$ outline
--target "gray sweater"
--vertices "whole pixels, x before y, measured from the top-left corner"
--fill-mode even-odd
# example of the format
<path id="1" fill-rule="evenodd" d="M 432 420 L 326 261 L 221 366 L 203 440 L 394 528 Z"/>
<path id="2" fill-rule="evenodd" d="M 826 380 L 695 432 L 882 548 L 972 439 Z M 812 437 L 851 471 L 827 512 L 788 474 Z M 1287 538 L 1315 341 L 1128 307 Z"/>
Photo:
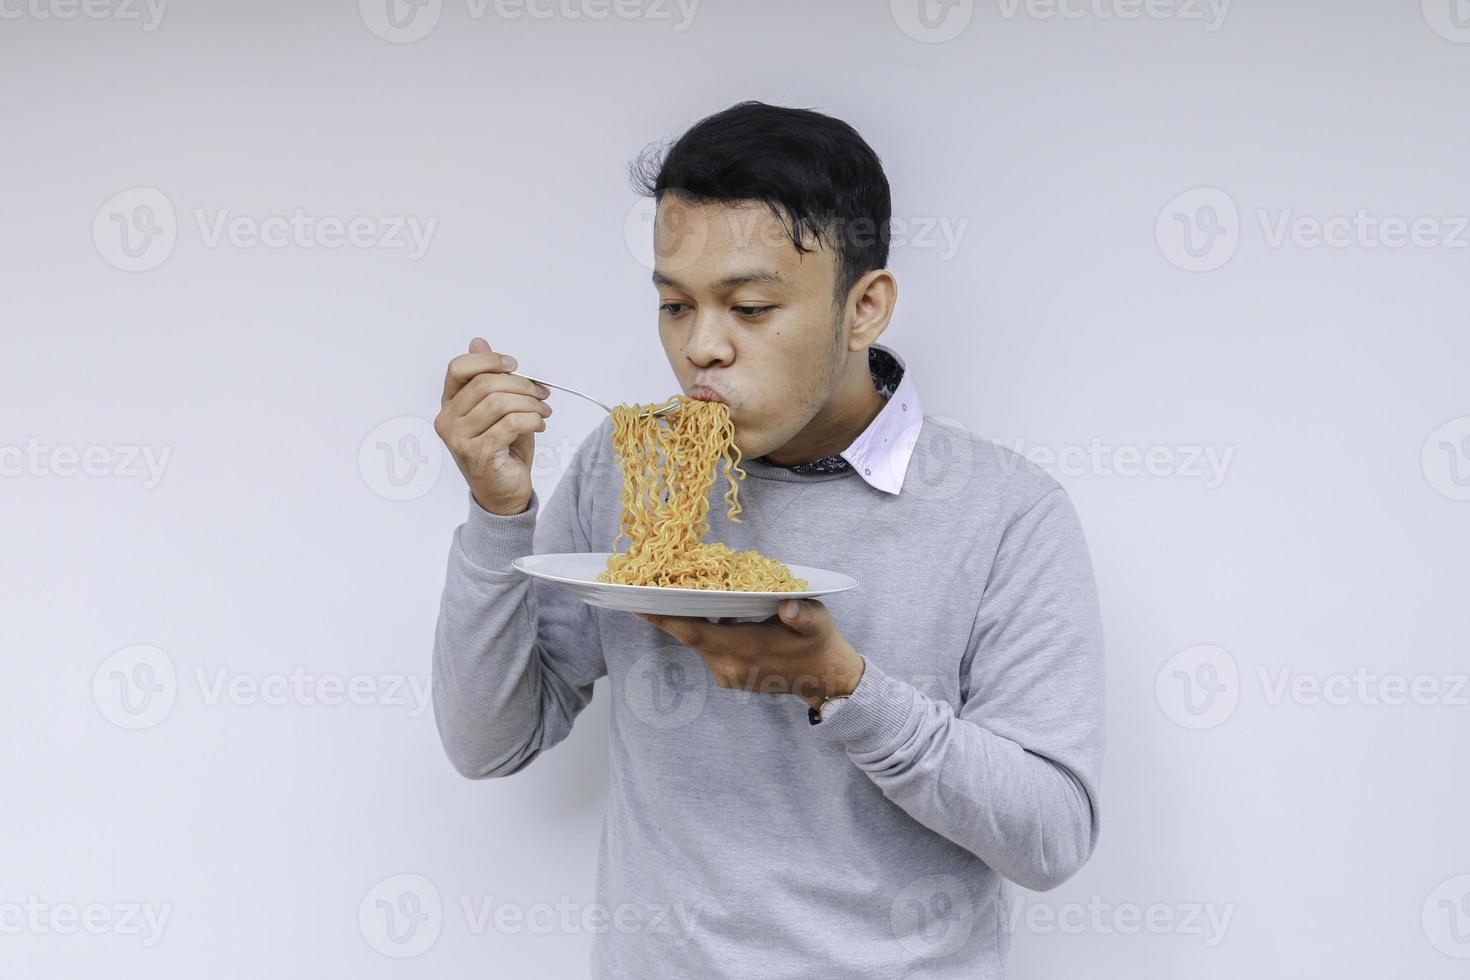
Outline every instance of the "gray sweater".
<path id="1" fill-rule="evenodd" d="M 697 653 L 632 615 L 585 605 L 564 587 L 523 576 L 508 563 L 529 553 L 609 551 L 618 527 L 621 478 L 611 450 L 611 417 L 586 437 L 545 506 L 536 492 L 523 515 L 493 516 L 471 501 L 469 518 L 454 534 L 433 651 L 432 701 L 442 742 L 455 768 L 469 779 L 513 775 L 566 737 L 601 676 L 609 677 L 611 790 L 600 837 L 596 904 L 581 919 L 594 935 L 592 973 L 597 978 L 967 978 L 1002 977 L 1008 942 L 1006 880 L 1040 891 L 1061 884 L 1087 861 L 1099 836 L 1098 786 L 1103 753 L 1103 642 L 1092 571 L 1082 531 L 1066 492 L 1045 473 L 1009 451 L 926 414 L 900 494 L 882 493 L 853 472 L 803 475 L 759 459 L 744 460 L 742 525 L 724 519 L 722 470 L 711 493 L 710 541 L 856 576 L 860 587 L 822 600 L 867 667 L 852 697 L 829 719 L 813 726 L 799 697 L 720 689 Z"/>

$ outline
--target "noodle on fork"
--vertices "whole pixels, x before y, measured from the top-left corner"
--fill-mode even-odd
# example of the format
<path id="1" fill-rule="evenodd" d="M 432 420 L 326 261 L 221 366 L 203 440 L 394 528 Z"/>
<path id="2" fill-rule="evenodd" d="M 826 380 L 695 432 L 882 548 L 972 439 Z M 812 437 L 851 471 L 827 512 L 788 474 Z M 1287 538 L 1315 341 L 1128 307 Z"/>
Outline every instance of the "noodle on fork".
<path id="1" fill-rule="evenodd" d="M 723 543 L 702 541 L 708 531 L 709 495 L 720 463 L 730 486 L 724 497 L 729 520 L 741 522 L 737 479 L 745 479 L 727 404 L 675 394 L 680 408 L 663 418 L 646 414 L 669 402 L 614 406 L 612 441 L 622 470 L 621 523 L 606 569 L 596 577 L 606 583 L 737 591 L 805 591 L 809 582 L 794 576 L 784 563 L 753 550 L 735 552 Z M 625 536 L 630 543 L 624 552 L 616 549 Z"/>

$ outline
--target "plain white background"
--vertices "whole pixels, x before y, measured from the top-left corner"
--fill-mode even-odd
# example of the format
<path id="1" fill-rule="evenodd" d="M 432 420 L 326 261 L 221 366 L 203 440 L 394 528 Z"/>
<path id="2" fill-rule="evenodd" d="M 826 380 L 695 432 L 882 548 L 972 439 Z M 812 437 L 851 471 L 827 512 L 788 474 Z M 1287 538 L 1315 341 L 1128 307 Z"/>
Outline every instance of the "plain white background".
<path id="1" fill-rule="evenodd" d="M 926 409 L 1049 466 L 1074 498 L 1089 537 L 1106 620 L 1109 720 L 1100 846 L 1085 870 L 1055 892 L 1015 894 L 1014 978 L 1460 977 L 1470 956 L 1470 795 L 1467 790 L 1470 496 L 1470 262 L 1463 97 L 1470 79 L 1470 11 L 1451 2 L 1025 3 L 801 3 L 426 3 L 175 3 L 0 0 L 3 339 L 0 343 L 0 624 L 5 805 L 0 814 L 0 972 L 8 976 L 581 976 L 591 938 L 576 918 L 534 909 L 587 907 L 606 785 L 606 683 L 567 741 L 509 781 L 470 783 L 444 760 L 426 700 L 430 645 L 450 534 L 467 509 L 463 482 L 430 430 L 446 362 L 478 333 L 526 369 L 618 401 L 661 399 L 677 387 L 656 336 L 645 218 L 623 172 L 637 150 L 745 97 L 818 109 L 852 122 L 881 155 L 893 186 L 899 308 L 883 340 L 906 356 Z M 556 396 L 535 479 L 548 496 L 598 410 Z M 385 912 L 414 917 L 418 932 L 387 935 Z"/>

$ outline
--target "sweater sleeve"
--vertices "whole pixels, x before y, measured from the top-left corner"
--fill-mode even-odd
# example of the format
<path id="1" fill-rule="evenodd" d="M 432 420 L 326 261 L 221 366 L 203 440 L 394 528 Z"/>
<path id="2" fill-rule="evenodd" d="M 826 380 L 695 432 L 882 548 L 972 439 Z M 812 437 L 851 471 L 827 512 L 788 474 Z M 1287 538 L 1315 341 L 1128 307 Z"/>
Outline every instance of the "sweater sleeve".
<path id="1" fill-rule="evenodd" d="M 1064 490 L 1056 486 L 1014 519 L 1003 533 L 961 665 L 961 703 L 958 709 L 879 669 L 870 657 L 852 697 L 829 719 L 811 728 L 814 734 L 843 742 L 850 759 L 894 802 L 923 825 L 966 848 L 1013 882 L 1036 891 L 1054 888 L 1072 876 L 1089 859 L 1099 836 L 1098 793 L 1104 741 L 1103 638 L 1093 574 L 1080 524 Z"/>
<path id="2" fill-rule="evenodd" d="M 473 779 L 512 775 L 569 734 L 576 715 L 591 702 L 594 681 L 607 672 L 594 611 L 563 586 L 529 577 L 510 566 L 513 559 L 535 553 L 592 552 L 584 521 L 580 463 L 587 453 L 579 451 L 542 511 L 540 495 L 534 490 L 527 510 L 518 515 L 500 516 L 483 510 L 470 494 L 468 520 L 454 531 L 434 639 L 431 690 L 435 718 L 441 741 L 455 770 Z"/>

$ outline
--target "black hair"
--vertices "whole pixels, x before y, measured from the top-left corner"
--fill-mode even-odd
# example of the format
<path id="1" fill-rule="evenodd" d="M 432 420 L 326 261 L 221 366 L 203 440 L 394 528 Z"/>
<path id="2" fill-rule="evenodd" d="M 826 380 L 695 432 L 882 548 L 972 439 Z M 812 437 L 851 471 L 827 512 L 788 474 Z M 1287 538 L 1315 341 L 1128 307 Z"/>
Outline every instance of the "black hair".
<path id="1" fill-rule="evenodd" d="M 629 177 L 639 195 L 659 200 L 668 191 L 697 203 L 757 200 L 769 207 L 800 253 L 812 251 L 806 244 L 809 238 L 836 250 L 838 267 L 834 301 L 842 305 L 853 285 L 867 272 L 886 267 L 890 241 L 891 203 L 890 188 L 879 157 L 850 124 L 815 111 L 744 101 L 699 120 L 668 148 L 647 147 L 629 167 Z"/>

